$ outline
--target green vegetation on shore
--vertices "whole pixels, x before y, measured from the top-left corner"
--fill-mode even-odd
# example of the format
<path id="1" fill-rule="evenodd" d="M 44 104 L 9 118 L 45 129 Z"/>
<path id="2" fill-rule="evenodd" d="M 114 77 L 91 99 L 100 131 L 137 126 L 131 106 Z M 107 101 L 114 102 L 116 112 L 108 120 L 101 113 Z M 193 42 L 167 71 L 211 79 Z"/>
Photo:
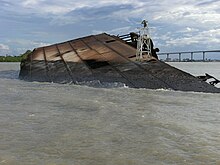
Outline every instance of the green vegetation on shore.
<path id="1" fill-rule="evenodd" d="M 20 62 L 24 59 L 26 59 L 28 55 L 32 53 L 32 51 L 31 50 L 27 50 L 25 53 L 21 54 L 18 56 L 0 56 L 0 62 Z"/>

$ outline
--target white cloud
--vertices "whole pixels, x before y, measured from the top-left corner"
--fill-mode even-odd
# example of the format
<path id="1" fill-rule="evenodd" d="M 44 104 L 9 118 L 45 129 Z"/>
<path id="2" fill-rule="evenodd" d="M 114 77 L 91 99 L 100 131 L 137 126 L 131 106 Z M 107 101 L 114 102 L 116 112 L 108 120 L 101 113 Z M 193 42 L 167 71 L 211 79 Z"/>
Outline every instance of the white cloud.
<path id="1" fill-rule="evenodd" d="M 190 37 L 186 37 L 170 38 L 169 39 L 165 41 L 167 45 L 172 46 L 182 46 L 196 44 L 200 44 L 201 46 L 208 45 L 214 45 L 216 46 L 220 44 L 220 29 L 215 29 L 217 30 L 212 30 L 204 31 L 200 32 L 195 35 Z"/>
<path id="2" fill-rule="evenodd" d="M 61 26 L 73 24 L 77 23 L 81 20 L 82 20 L 86 21 L 84 20 L 89 19 L 84 17 L 80 15 L 76 16 L 78 17 L 70 16 L 65 16 L 61 15 L 59 16 L 52 16 L 51 19 L 50 24 L 53 25 L 57 25 Z"/>
<path id="3" fill-rule="evenodd" d="M 62 0 L 56 0 L 52 1 L 46 0 L 27 0 L 23 1 L 19 0 L 15 0 L 14 5 L 19 9 L 15 11 L 14 8 L 10 9 L 16 12 L 24 12 L 28 14 L 34 13 L 38 15 L 45 15 L 46 17 L 53 18 L 54 23 L 59 21 L 54 21 L 56 18 L 61 22 L 60 18 L 63 18 L 64 22 L 75 23 L 75 21 L 68 21 L 71 19 L 77 19 L 78 15 L 72 16 L 74 17 L 64 16 L 68 13 L 77 10 L 85 8 L 96 8 L 98 9 L 106 6 L 117 5 L 119 6 L 128 5 L 132 6 L 132 9 L 123 9 L 123 8 L 113 12 L 112 17 L 116 19 L 120 19 L 129 20 L 129 18 L 136 18 L 141 19 L 145 18 L 154 21 L 166 23 L 179 24 L 192 24 L 204 27 L 207 27 L 206 23 L 212 23 L 216 25 L 220 24 L 220 13 L 218 12 L 220 3 L 218 0 L 214 3 L 206 3 L 206 5 L 197 5 L 201 1 L 194 0 L 190 1 L 186 0 L 176 0 L 175 2 L 170 0 L 165 0 L 161 2 L 150 0 L 146 1 L 138 0 L 125 0 L 121 1 L 115 0 L 107 0 L 103 1 L 97 0 L 85 0 L 81 1 L 73 0 L 66 0 L 65 2 Z"/>
<path id="4" fill-rule="evenodd" d="M 31 41 L 31 45 L 35 48 L 37 47 L 41 47 L 51 45 L 51 43 L 40 42 L 36 41 Z"/>
<path id="5" fill-rule="evenodd" d="M 8 45 L 2 44 L 0 44 L 0 56 L 3 56 L 10 53 L 10 49 Z"/>
<path id="6" fill-rule="evenodd" d="M 116 35 L 119 34 L 125 34 L 131 32 L 132 30 L 130 26 L 128 26 L 126 27 L 118 28 L 107 31 L 106 30 L 105 33 L 114 34 Z M 105 31 L 99 30 L 93 30 L 92 33 L 95 34 L 104 33 L 104 32 Z"/>
<path id="7" fill-rule="evenodd" d="M 195 32 L 199 31 L 199 29 L 188 27 L 186 27 L 186 32 Z"/>
<path id="8" fill-rule="evenodd" d="M 69 13 L 67 12 L 73 11 L 77 9 L 86 8 L 97 8 L 112 5 L 118 5 L 133 4 L 137 5 L 138 3 L 138 1 L 126 0 L 122 1 L 112 0 L 98 1 L 100 0 L 92 0 L 94 1 L 88 0 L 81 1 L 73 0 L 66 0 L 65 2 L 62 0 L 56 0 L 52 1 L 46 0 L 24 0 L 20 6 L 18 2 L 17 5 L 25 9 L 32 9 L 28 12 L 33 13 L 34 11 L 34 13 L 42 15 L 47 14 L 45 15 L 52 14 L 57 15 L 64 14 L 62 15 Z"/>
<path id="9" fill-rule="evenodd" d="M 155 21 L 159 21 L 181 25 L 192 25 L 196 27 L 207 27 L 211 25 L 218 25 L 220 22 L 220 14 L 216 9 L 217 2 L 220 6 L 220 2 L 218 2 L 217 1 L 215 5 L 211 4 L 210 5 L 208 4 L 205 6 L 196 6 L 195 3 L 192 2 L 191 4 L 186 4 L 178 6 L 172 5 L 171 3 L 170 8 L 171 9 L 166 10 L 162 10 L 155 15 L 154 19 Z"/>
<path id="10" fill-rule="evenodd" d="M 180 47 L 198 45 L 205 49 L 209 44 L 218 49 L 220 34 L 220 1 L 218 0 L 174 0 L 165 0 L 161 1 L 149 0 L 125 0 L 121 1 L 115 0 L 107 0 L 103 1 L 97 0 L 85 0 L 81 1 L 75 0 L 55 0 L 51 1 L 47 0 L 13 0 L 13 4 L 8 0 L 7 5 L 0 6 L 3 12 L 10 15 L 24 15 L 34 19 L 34 15 L 38 17 L 38 21 L 42 18 L 48 22 L 48 26 L 53 25 L 65 27 L 68 25 L 74 26 L 86 21 L 94 22 L 94 26 L 91 27 L 91 32 L 87 32 L 85 34 L 103 32 L 104 29 L 110 29 L 104 32 L 116 34 L 126 33 L 133 30 L 140 25 L 140 21 L 143 19 L 147 19 L 150 25 L 154 26 L 154 31 L 151 33 L 156 42 L 155 46 L 161 46 L 165 45 L 168 49 L 175 46 L 177 50 Z M 28 40 L 20 40 L 14 41 L 16 45 L 21 45 L 21 47 L 34 47 L 46 45 L 48 43 L 34 42 L 30 39 Z M 101 25 L 103 19 L 111 21 L 108 25 Z M 56 34 L 63 33 L 56 29 Z M 110 10 L 105 14 L 105 9 Z M 117 6 L 117 8 L 110 8 L 113 6 Z M 101 22 L 99 25 L 97 20 Z M 39 28 L 41 26 L 39 21 Z M 43 31 L 41 28 L 39 31 Z M 83 30 L 83 28 L 78 30 Z"/>
<path id="11" fill-rule="evenodd" d="M 21 3 L 24 7 L 27 7 L 39 4 L 40 1 L 38 0 L 26 0 Z"/>
<path id="12" fill-rule="evenodd" d="M 32 40 L 26 39 L 15 39 L 11 40 L 8 40 L 7 43 L 11 45 L 12 44 L 19 45 L 22 46 L 20 47 L 29 45 L 36 46 L 48 45 L 48 43 L 45 43 Z"/>
<path id="13" fill-rule="evenodd" d="M 0 44 L 0 50 L 9 50 L 9 46 L 4 44 Z"/>
<path id="14" fill-rule="evenodd" d="M 26 50 L 30 49 L 31 50 L 35 48 L 40 47 L 51 45 L 51 43 L 47 43 L 45 42 L 26 39 L 12 39 L 14 40 L 9 40 L 6 42 L 10 45 L 14 45 L 12 46 L 17 47 L 13 50 L 17 53 L 15 54 L 23 53 L 25 49 Z"/>

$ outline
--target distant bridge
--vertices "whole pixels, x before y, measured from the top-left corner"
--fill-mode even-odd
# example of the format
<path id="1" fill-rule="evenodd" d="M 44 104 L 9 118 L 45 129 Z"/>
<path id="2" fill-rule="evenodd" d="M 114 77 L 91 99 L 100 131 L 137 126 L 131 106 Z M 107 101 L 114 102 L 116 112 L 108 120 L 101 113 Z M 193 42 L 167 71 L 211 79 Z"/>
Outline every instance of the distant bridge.
<path id="1" fill-rule="evenodd" d="M 206 53 L 211 53 L 216 52 L 220 53 L 220 50 L 209 50 L 207 51 L 188 51 L 176 52 L 162 53 L 158 53 L 158 56 L 166 56 L 166 60 L 169 61 L 171 60 L 170 55 L 178 55 L 178 60 L 181 61 L 182 61 L 182 54 L 187 54 L 191 55 L 191 56 L 190 60 L 192 61 L 194 60 L 194 56 L 195 54 L 199 55 L 197 54 L 202 54 L 202 58 L 203 56 L 202 60 L 205 61 L 206 61 Z"/>
<path id="2" fill-rule="evenodd" d="M 194 57 L 195 53 L 197 55 L 201 55 L 202 53 L 202 61 L 206 61 L 206 53 L 218 53 L 216 52 L 220 53 L 220 50 L 204 50 L 206 51 L 202 50 L 204 51 L 187 51 L 175 52 L 161 53 L 157 53 L 158 56 L 166 56 L 166 61 L 171 61 L 170 55 L 178 55 L 178 61 L 182 61 L 182 55 L 184 54 L 188 54 L 192 57 L 188 58 L 189 61 L 194 61 Z M 138 34 L 134 33 L 130 33 L 128 34 L 122 35 L 118 35 L 119 38 L 132 45 L 134 47 L 136 47 L 136 44 L 131 44 L 133 42 L 137 42 L 137 37 L 135 40 L 135 36 L 136 38 Z"/>

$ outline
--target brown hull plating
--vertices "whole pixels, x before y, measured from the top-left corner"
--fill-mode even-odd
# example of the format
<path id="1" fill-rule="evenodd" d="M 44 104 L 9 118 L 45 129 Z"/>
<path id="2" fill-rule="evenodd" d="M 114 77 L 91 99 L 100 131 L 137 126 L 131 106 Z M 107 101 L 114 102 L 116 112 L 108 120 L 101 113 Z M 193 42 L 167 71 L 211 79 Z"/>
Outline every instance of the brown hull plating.
<path id="1" fill-rule="evenodd" d="M 135 60 L 136 49 L 117 37 L 102 33 L 104 34 L 94 35 L 65 42 L 35 49 L 31 55 L 29 55 L 27 59 L 21 62 L 21 69 L 19 77 L 22 79 L 30 81 L 36 81 L 64 83 L 72 82 L 77 84 L 81 82 L 87 82 L 97 80 L 101 83 L 113 83 L 115 82 L 122 83 L 130 87 L 136 88 L 159 89 L 163 88 L 168 89 L 184 91 L 209 92 L 210 93 L 220 93 L 220 89 L 210 85 L 187 73 L 173 67 L 165 63 L 155 59 L 147 60 L 140 62 Z"/>

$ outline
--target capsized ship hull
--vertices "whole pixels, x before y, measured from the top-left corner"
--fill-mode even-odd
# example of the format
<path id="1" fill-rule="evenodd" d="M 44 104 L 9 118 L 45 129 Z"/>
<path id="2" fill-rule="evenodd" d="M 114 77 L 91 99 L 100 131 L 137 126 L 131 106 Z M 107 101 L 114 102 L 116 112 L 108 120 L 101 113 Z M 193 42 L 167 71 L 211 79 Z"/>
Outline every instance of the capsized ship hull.
<path id="1" fill-rule="evenodd" d="M 83 82 L 99 81 L 101 83 L 114 83 L 116 82 L 125 84 L 127 86 L 134 88 L 161 89 L 160 88 L 184 91 L 208 92 L 213 93 L 220 93 L 220 89 L 213 86 L 185 72 L 171 66 L 152 57 L 144 57 L 144 61 L 136 61 L 136 49 L 118 37 L 109 35 L 105 33 L 93 35 L 52 45 L 34 49 L 33 53 L 29 55 L 27 59 L 21 62 L 21 68 L 19 78 L 28 81 L 33 81 L 63 83 L 74 83 L 79 84 Z"/>

